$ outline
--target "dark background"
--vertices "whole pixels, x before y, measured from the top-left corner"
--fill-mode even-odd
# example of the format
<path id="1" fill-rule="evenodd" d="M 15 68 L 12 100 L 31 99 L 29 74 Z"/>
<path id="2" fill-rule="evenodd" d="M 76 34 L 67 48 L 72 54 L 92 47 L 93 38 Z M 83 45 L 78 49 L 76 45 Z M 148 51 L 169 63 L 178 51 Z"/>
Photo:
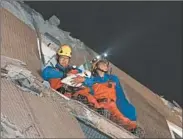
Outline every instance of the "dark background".
<path id="1" fill-rule="evenodd" d="M 78 38 L 95 51 L 101 53 L 108 50 L 110 55 L 109 57 L 110 61 L 124 71 L 159 95 L 163 95 L 167 100 L 176 100 L 183 107 L 182 98 L 182 84 L 181 80 L 182 70 L 181 45 L 182 37 L 181 2 L 119 2 L 63 2 L 26 2 L 29 6 L 42 14 L 45 20 L 49 19 L 54 14 L 59 18 L 61 22 L 59 27 L 66 31 L 71 32 L 71 36 Z"/>

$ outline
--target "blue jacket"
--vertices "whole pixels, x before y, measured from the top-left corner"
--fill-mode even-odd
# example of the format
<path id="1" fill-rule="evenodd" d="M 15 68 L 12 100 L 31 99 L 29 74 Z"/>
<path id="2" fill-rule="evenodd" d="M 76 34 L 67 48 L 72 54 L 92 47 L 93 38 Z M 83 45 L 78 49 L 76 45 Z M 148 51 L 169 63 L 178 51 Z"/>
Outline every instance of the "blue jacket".
<path id="1" fill-rule="evenodd" d="M 122 88 L 119 80 L 117 76 L 113 75 L 105 74 L 104 77 L 97 76 L 97 77 L 86 78 L 85 83 L 84 81 L 84 85 L 85 85 L 91 88 L 94 83 L 104 83 L 108 81 L 109 79 L 116 83 L 116 94 L 117 98 L 116 103 L 118 108 L 123 115 L 133 121 L 136 121 L 137 117 L 136 114 L 136 110 L 134 106 L 130 103 L 127 101 L 129 100 L 127 100 Z"/>
<path id="2" fill-rule="evenodd" d="M 71 66 L 69 66 L 65 68 L 59 64 L 55 64 L 57 65 L 55 67 L 49 66 L 45 67 L 42 71 L 41 75 L 44 80 L 49 81 L 49 79 L 58 78 L 60 78 L 61 79 L 65 77 L 69 69 L 71 69 Z M 77 69 L 79 73 L 83 72 L 81 70 L 77 68 Z"/>

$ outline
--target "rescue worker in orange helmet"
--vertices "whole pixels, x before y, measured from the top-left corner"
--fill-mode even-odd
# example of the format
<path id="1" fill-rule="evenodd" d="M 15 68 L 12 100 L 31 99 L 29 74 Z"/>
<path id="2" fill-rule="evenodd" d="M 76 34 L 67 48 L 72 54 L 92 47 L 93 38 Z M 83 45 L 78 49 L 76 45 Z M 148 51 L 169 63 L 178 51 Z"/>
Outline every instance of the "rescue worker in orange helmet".
<path id="1" fill-rule="evenodd" d="M 49 81 L 51 88 L 52 88 L 58 91 L 61 91 L 63 84 L 61 83 L 61 79 L 65 78 L 69 73 L 76 74 L 81 72 L 82 71 L 76 68 L 74 70 L 73 67 L 69 65 L 71 57 L 72 57 L 72 50 L 70 46 L 68 45 L 62 45 L 58 50 L 56 55 L 57 63 L 55 66 L 56 67 L 48 66 L 42 70 L 42 75 L 43 79 L 47 81 Z"/>
<path id="2" fill-rule="evenodd" d="M 103 59 L 104 60 L 99 60 L 95 62 L 94 61 L 93 68 L 94 77 L 90 78 L 88 78 L 78 77 L 73 80 L 77 83 L 82 82 L 89 87 L 92 87 L 93 92 L 90 91 L 94 97 L 95 97 L 98 102 L 100 106 L 110 111 L 115 121 L 119 121 L 116 123 L 123 125 L 123 127 L 125 127 L 129 130 L 133 130 L 137 128 L 136 121 L 136 111 L 132 104 L 129 103 L 125 96 L 119 81 L 118 77 L 114 75 L 111 75 L 107 73 L 109 69 L 109 63 L 107 60 Z"/>

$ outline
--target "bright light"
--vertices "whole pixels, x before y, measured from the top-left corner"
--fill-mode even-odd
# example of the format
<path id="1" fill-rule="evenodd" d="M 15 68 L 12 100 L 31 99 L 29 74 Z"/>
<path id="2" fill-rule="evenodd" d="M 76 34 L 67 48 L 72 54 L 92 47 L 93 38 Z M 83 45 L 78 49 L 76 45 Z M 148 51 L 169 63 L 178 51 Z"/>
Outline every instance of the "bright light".
<path id="1" fill-rule="evenodd" d="M 77 66 L 75 65 L 71 66 L 75 69 Z"/>
<path id="2" fill-rule="evenodd" d="M 106 53 L 104 53 L 104 57 L 107 57 L 109 55 Z"/>
<path id="3" fill-rule="evenodd" d="M 100 56 L 99 55 L 95 58 L 100 59 Z"/>

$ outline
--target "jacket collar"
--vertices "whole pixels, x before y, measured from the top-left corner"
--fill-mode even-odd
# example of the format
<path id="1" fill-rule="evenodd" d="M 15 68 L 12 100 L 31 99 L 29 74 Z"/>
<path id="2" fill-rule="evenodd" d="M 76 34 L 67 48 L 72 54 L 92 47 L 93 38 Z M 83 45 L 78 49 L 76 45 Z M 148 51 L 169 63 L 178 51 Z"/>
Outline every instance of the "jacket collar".
<path id="1" fill-rule="evenodd" d="M 104 76 L 104 77 L 97 76 L 98 79 L 100 80 L 107 81 L 109 78 L 109 74 L 105 73 Z"/>
<path id="2" fill-rule="evenodd" d="M 64 67 L 58 63 L 54 66 L 60 71 L 65 71 L 71 66 Z"/>

